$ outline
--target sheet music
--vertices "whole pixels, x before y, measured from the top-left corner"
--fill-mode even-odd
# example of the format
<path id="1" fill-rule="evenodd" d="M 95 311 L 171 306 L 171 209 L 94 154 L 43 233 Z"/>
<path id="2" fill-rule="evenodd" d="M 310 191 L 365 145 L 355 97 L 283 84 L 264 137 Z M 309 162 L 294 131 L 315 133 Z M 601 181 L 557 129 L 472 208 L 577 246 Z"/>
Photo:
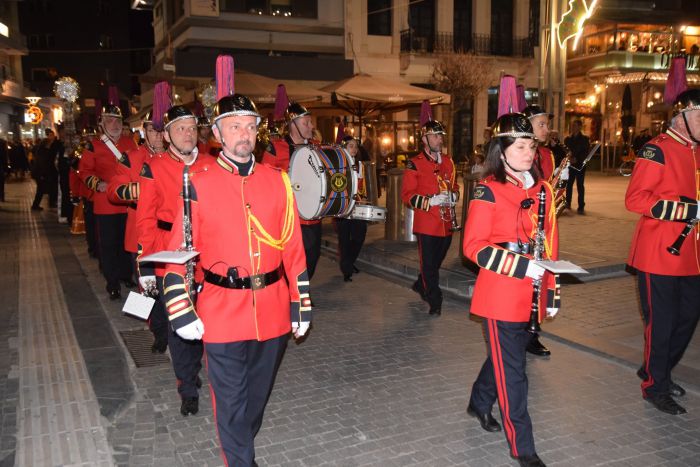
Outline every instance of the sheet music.
<path id="1" fill-rule="evenodd" d="M 122 311 L 128 314 L 147 321 L 155 302 L 153 298 L 144 296 L 131 290 L 123 306 Z"/>
<path id="2" fill-rule="evenodd" d="M 554 261 L 548 260 L 544 260 L 540 261 L 537 261 L 534 263 L 549 271 L 556 274 L 566 273 L 575 274 L 588 274 L 588 271 L 582 268 L 575 264 L 565 260 Z"/>
<path id="3" fill-rule="evenodd" d="M 166 263 L 183 264 L 199 255 L 199 252 L 194 250 L 190 251 L 162 251 L 149 255 L 140 257 L 137 261 L 141 262 L 150 261 L 155 262 Z"/>

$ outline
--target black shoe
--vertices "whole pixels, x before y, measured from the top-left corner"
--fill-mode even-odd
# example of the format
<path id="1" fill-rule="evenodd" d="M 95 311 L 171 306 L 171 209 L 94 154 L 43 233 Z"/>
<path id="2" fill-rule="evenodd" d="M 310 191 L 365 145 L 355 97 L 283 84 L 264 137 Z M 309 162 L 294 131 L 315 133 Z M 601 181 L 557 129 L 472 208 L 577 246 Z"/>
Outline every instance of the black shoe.
<path id="1" fill-rule="evenodd" d="M 186 398 L 182 400 L 180 411 L 183 416 L 187 416 L 192 413 L 193 415 L 197 414 L 199 409 L 198 404 L 198 398 Z"/>
<path id="2" fill-rule="evenodd" d="M 429 310 L 429 315 L 432 316 L 438 317 L 441 316 L 441 308 L 437 307 L 435 308 L 431 307 Z"/>
<path id="3" fill-rule="evenodd" d="M 40 206 L 32 206 L 31 209 L 33 211 L 41 211 L 44 209 Z"/>
<path id="4" fill-rule="evenodd" d="M 535 334 L 530 341 L 527 347 L 527 352 L 537 356 L 541 356 L 543 357 L 550 356 L 551 354 L 550 350 L 545 347 L 539 340 L 539 335 Z"/>
<path id="5" fill-rule="evenodd" d="M 584 209 L 582 208 L 578 208 L 577 211 L 577 213 L 581 215 L 585 214 Z"/>
<path id="6" fill-rule="evenodd" d="M 195 382 L 195 386 L 199 389 L 201 389 L 202 385 L 202 381 L 200 377 L 198 376 L 197 375 Z"/>
<path id="7" fill-rule="evenodd" d="M 121 294 L 120 290 L 116 289 L 118 290 L 108 290 L 110 300 L 115 301 L 113 300 L 117 300 L 121 298 Z"/>
<path id="8" fill-rule="evenodd" d="M 353 265 L 353 273 L 357 274 L 357 273 L 361 272 L 360 271 L 357 267 Z"/>
<path id="9" fill-rule="evenodd" d="M 669 383 L 669 391 L 670 395 L 676 397 L 680 397 L 685 396 L 686 390 L 681 386 L 670 380 Z M 646 372 L 643 367 L 640 367 L 637 372 L 637 376 L 642 380 L 646 380 L 647 376 Z"/>
<path id="10" fill-rule="evenodd" d="M 153 353 L 158 353 L 162 354 L 166 351 L 168 344 L 167 338 L 163 339 L 159 339 L 161 338 L 155 340 L 151 347 L 152 354 Z"/>
<path id="11" fill-rule="evenodd" d="M 411 288 L 413 291 L 419 294 L 422 300 L 426 301 L 426 297 L 424 292 L 422 288 L 419 284 L 418 282 L 414 282 L 414 283 Z"/>
<path id="12" fill-rule="evenodd" d="M 344 282 L 352 282 L 352 279 L 350 274 L 344 274 L 343 278 Z"/>
<path id="13" fill-rule="evenodd" d="M 678 404 L 670 395 L 666 394 L 655 396 L 649 396 L 644 399 L 649 402 L 657 408 L 658 410 L 668 414 L 675 415 L 683 414 L 687 413 L 686 409 Z"/>
<path id="14" fill-rule="evenodd" d="M 527 455 L 518 456 L 517 459 L 520 466 L 525 467 L 546 467 L 543 461 L 539 458 L 537 454 Z"/>
<path id="15" fill-rule="evenodd" d="M 481 426 L 485 431 L 490 432 L 498 432 L 502 430 L 501 426 L 496 419 L 494 419 L 490 412 L 483 414 L 479 414 L 470 404 L 467 408 L 467 414 L 476 418 L 477 418 Z"/>
<path id="16" fill-rule="evenodd" d="M 127 279 L 122 281 L 125 287 L 132 289 L 137 287 L 137 283 L 136 283 L 131 279 Z"/>

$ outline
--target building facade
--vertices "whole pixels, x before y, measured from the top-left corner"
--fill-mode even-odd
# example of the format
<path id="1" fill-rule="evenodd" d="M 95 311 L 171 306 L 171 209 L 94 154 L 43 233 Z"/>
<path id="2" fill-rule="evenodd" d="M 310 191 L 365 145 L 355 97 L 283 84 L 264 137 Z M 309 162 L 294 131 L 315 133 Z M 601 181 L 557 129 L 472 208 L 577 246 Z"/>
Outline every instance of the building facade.
<path id="1" fill-rule="evenodd" d="M 24 112 L 26 108 L 27 100 L 23 98 L 23 77 L 21 57 L 27 54 L 27 49 L 24 38 L 19 31 L 17 7 L 17 2 L 13 1 L 0 2 L 0 139 L 12 141 L 21 139 L 20 125 L 24 123 Z"/>

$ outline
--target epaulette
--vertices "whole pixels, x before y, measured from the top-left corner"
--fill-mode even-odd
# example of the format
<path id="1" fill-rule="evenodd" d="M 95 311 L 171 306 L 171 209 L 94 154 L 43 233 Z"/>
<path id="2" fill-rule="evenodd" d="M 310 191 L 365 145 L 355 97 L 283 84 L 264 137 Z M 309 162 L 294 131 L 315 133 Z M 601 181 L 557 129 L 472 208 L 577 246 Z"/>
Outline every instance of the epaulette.
<path id="1" fill-rule="evenodd" d="M 126 152 L 122 152 L 121 155 L 121 159 L 120 157 L 119 162 L 125 166 L 125 167 L 129 168 L 131 167 L 130 162 L 130 160 L 127 153 Z"/>
<path id="2" fill-rule="evenodd" d="M 665 161 L 663 151 L 660 147 L 654 144 L 647 143 L 640 149 L 638 153 L 638 157 L 644 159 L 663 165 L 665 164 Z"/>
<path id="3" fill-rule="evenodd" d="M 144 163 L 141 170 L 140 175 L 141 176 L 147 179 L 153 179 L 153 175 L 149 164 L 148 163 Z"/>
<path id="4" fill-rule="evenodd" d="M 409 159 L 405 164 L 406 169 L 415 170 L 417 170 L 417 168 L 413 161 Z"/>
<path id="5" fill-rule="evenodd" d="M 476 185 L 473 192 L 473 199 L 493 203 L 495 203 L 495 196 L 493 192 L 490 187 L 485 184 L 481 183 Z"/>
<path id="6" fill-rule="evenodd" d="M 93 141 L 88 141 L 85 143 L 85 147 L 88 151 L 93 152 L 94 152 L 94 146 L 92 142 Z"/>

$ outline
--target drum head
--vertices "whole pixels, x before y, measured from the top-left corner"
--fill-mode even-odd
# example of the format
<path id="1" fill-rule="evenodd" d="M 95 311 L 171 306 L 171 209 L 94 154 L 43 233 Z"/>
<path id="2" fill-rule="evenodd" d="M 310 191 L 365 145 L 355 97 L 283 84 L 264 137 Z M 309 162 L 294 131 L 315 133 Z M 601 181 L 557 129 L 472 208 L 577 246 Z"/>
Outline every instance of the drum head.
<path id="1" fill-rule="evenodd" d="M 294 192 L 299 213 L 302 218 L 307 220 L 315 218 L 319 214 L 326 191 L 326 179 L 324 174 L 320 171 L 321 161 L 311 146 L 305 146 L 296 149 L 290 159 L 289 174 L 293 192 Z"/>

